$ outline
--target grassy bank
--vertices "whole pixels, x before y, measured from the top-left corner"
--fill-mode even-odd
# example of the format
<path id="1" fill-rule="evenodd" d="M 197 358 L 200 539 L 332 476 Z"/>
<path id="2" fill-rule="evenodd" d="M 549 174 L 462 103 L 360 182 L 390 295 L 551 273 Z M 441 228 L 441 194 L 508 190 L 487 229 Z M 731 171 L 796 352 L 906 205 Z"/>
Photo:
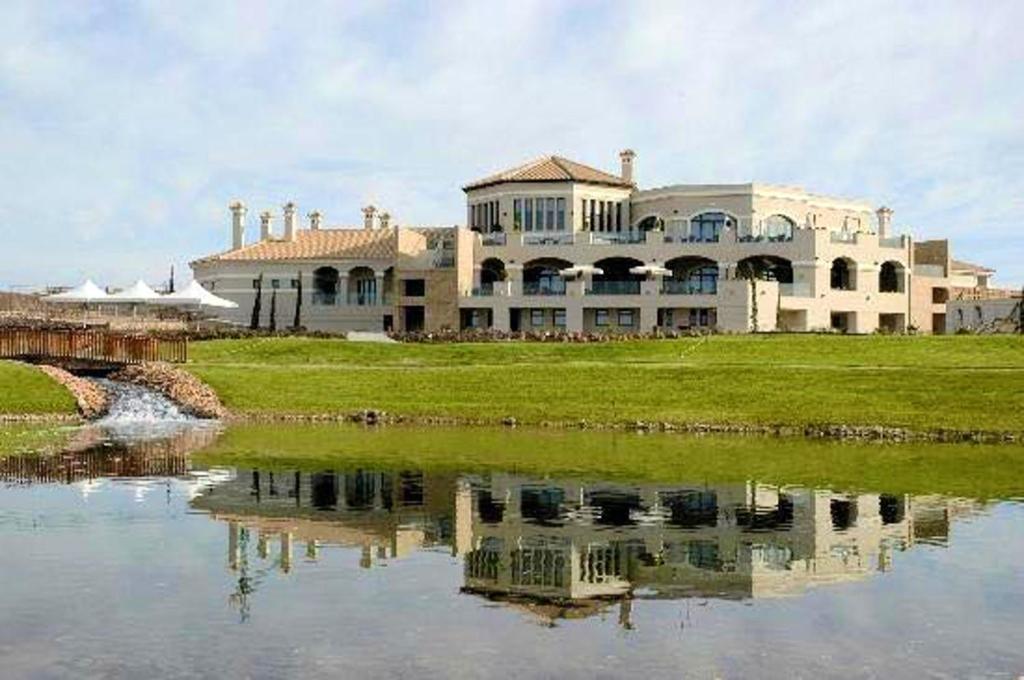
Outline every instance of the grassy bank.
<path id="1" fill-rule="evenodd" d="M 195 456 L 202 464 L 277 469 L 346 469 L 415 470 L 456 473 L 501 471 L 541 477 L 564 477 L 659 483 L 720 483 L 754 481 L 840 490 L 924 494 L 936 493 L 983 499 L 1024 496 L 1024 446 L 949 444 L 916 444 L 894 445 L 753 437 L 699 437 L 678 435 L 536 430 L 417 428 L 402 427 L 373 429 L 351 426 L 285 426 L 276 424 L 233 426 L 214 445 Z"/>
<path id="2" fill-rule="evenodd" d="M 337 340 L 292 338 L 231 340 L 194 343 L 190 370 L 213 386 L 228 407 L 242 413 L 328 414 L 372 408 L 409 416 L 440 416 L 498 421 L 510 415 L 525 423 L 586 420 L 597 423 L 651 421 L 801 425 L 826 423 L 902 427 L 918 430 L 949 429 L 1021 432 L 1024 424 L 1024 340 L 1017 336 L 891 337 L 805 336 L 716 336 L 694 339 L 593 344 L 363 344 Z"/>
<path id="3" fill-rule="evenodd" d="M 0 361 L 0 415 L 36 415 L 51 414 L 72 415 L 76 413 L 76 405 L 74 399 L 66 389 L 34 367 L 12 362 Z"/>

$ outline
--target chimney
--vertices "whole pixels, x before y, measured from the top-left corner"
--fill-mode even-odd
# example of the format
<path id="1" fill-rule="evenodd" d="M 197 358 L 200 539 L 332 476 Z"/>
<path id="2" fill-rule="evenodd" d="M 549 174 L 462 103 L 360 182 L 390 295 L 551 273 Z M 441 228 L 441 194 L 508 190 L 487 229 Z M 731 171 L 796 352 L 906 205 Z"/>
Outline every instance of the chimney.
<path id="1" fill-rule="evenodd" d="M 374 228 L 374 216 L 376 212 L 376 207 L 369 205 L 362 209 L 364 216 L 364 229 L 371 230 Z"/>
<path id="2" fill-rule="evenodd" d="M 632 184 L 635 184 L 634 175 L 634 160 L 636 155 L 634 151 L 630 149 L 627 149 L 620 152 L 621 168 L 621 172 L 620 174 L 623 180 Z"/>
<path id="3" fill-rule="evenodd" d="M 390 214 L 385 211 L 380 213 L 379 218 L 379 228 L 383 230 L 389 227 Z"/>
<path id="4" fill-rule="evenodd" d="M 878 234 L 880 238 L 888 238 L 890 235 L 893 211 L 890 208 L 883 206 L 876 211 L 878 223 Z"/>
<path id="5" fill-rule="evenodd" d="M 260 220 L 261 224 L 260 231 L 260 237 L 262 241 L 269 240 L 271 236 L 273 214 L 269 211 L 263 211 L 260 215 Z"/>
<path id="6" fill-rule="evenodd" d="M 310 222 L 309 227 L 312 230 L 317 230 L 321 229 L 322 225 L 322 213 L 316 210 L 308 214 Z"/>
<path id="7" fill-rule="evenodd" d="M 293 202 L 288 202 L 283 206 L 284 224 L 284 240 L 290 242 L 295 241 L 297 226 L 297 208 Z"/>
<path id="8" fill-rule="evenodd" d="M 244 246 L 245 224 L 245 218 L 247 210 L 244 204 L 240 201 L 236 200 L 228 206 L 232 214 L 232 249 L 236 250 Z"/>

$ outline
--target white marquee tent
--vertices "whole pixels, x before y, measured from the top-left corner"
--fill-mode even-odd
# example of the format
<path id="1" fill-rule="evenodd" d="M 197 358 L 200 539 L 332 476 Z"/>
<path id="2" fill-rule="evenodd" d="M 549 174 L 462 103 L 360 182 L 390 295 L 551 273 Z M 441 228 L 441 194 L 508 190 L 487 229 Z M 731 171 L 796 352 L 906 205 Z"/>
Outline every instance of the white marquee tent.
<path id="1" fill-rule="evenodd" d="M 182 290 L 162 296 L 159 301 L 162 304 L 184 307 L 209 308 L 220 308 L 229 309 L 237 308 L 238 304 L 215 295 L 204 288 L 194 280 Z"/>
<path id="2" fill-rule="evenodd" d="M 64 292 L 47 296 L 43 299 L 49 302 L 60 303 L 77 303 L 84 304 L 107 301 L 110 296 L 103 290 L 90 280 L 86 280 L 85 282 L 76 287 Z"/>

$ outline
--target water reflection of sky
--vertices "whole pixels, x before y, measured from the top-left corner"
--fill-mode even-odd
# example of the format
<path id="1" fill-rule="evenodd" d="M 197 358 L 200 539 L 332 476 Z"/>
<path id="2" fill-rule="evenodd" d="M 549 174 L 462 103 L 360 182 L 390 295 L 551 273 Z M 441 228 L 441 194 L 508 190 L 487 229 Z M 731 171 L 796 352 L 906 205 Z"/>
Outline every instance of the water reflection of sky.
<path id="1" fill-rule="evenodd" d="M 164 461 L 173 474 L 0 486 L 0 572 L 13 587 L 0 588 L 0 652 L 6 676 L 115 674 L 280 677 L 421 676 L 613 677 L 651 675 L 722 677 L 989 675 L 1016 677 L 1024 666 L 1023 507 L 1014 503 L 978 504 L 935 496 L 892 499 L 758 484 L 656 486 L 514 476 L 380 472 L 298 473 L 277 470 L 271 495 L 269 471 L 195 471 Z M 575 594 L 596 604 L 573 608 L 566 584 L 579 579 L 582 552 L 618 545 L 625 551 L 603 571 L 584 561 L 609 592 Z M 524 555 L 567 545 L 566 573 L 552 599 L 551 559 L 540 557 L 524 572 Z M 497 567 L 481 557 L 504 540 Z M 758 574 L 767 576 L 766 590 L 745 589 Z M 495 583 L 478 577 L 502 571 Z"/>

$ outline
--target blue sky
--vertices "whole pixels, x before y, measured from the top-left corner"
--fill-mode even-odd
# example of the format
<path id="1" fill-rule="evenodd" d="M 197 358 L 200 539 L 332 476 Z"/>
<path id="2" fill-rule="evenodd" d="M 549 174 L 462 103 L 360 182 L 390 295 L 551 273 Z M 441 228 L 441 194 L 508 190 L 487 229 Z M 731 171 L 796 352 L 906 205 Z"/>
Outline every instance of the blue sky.
<path id="1" fill-rule="evenodd" d="M 330 226 L 356 225 L 367 201 L 385 207 L 402 224 L 451 224 L 464 221 L 462 183 L 545 153 L 557 153 L 615 171 L 620 148 L 636 149 L 639 184 L 756 181 L 793 184 L 894 207 L 896 227 L 920 238 L 953 238 L 957 257 L 995 266 L 1003 284 L 1024 284 L 1024 248 L 1020 234 L 1024 204 L 1024 10 L 1022 2 L 594 2 L 243 2 L 47 2 L 4 0 L 0 16 L 0 288 L 75 283 L 88 274 L 103 284 L 124 285 L 141 276 L 158 283 L 173 263 L 185 279 L 188 259 L 224 248 L 229 241 L 229 202 L 237 197 L 249 204 L 249 233 L 257 232 L 256 213 L 294 200 L 303 213 L 320 208 Z"/>

